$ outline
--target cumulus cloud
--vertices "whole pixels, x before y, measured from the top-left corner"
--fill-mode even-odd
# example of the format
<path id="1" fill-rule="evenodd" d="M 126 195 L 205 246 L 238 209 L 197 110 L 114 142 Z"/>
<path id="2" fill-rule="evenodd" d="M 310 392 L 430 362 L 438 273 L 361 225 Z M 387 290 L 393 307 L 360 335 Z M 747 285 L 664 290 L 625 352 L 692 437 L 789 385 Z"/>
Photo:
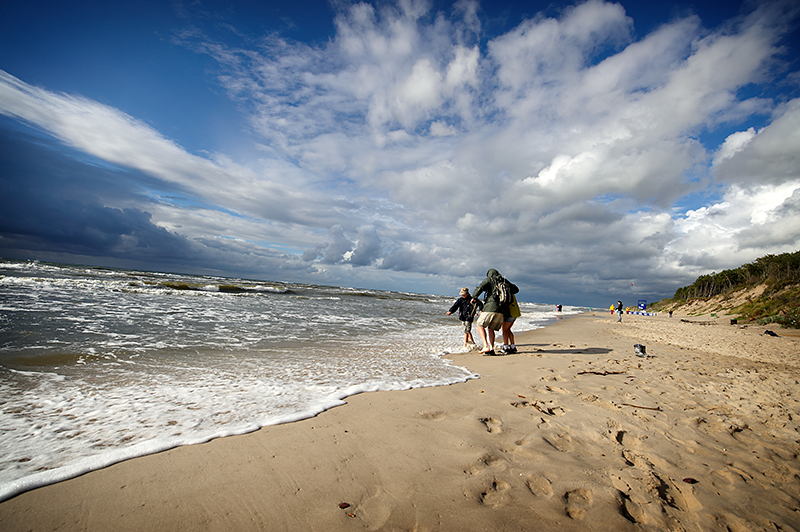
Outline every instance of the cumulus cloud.
<path id="1" fill-rule="evenodd" d="M 283 251 L 266 261 L 272 275 L 320 275 L 305 280 L 353 282 L 381 279 L 380 272 L 404 272 L 421 279 L 440 278 L 444 293 L 495 266 L 529 291 L 525 299 L 599 297 L 625 289 L 633 278 L 653 294 L 668 295 L 706 269 L 733 267 L 767 253 L 800 248 L 799 197 L 800 100 L 778 98 L 746 88 L 766 86 L 780 73 L 781 40 L 798 13 L 790 2 L 768 2 L 718 28 L 706 28 L 698 16 L 679 17 L 638 38 L 635 23 L 620 4 L 593 0 L 566 7 L 553 16 L 534 15 L 502 35 L 485 35 L 478 2 L 459 0 L 449 12 L 434 12 L 427 1 L 403 1 L 396 4 L 337 3 L 334 37 L 316 46 L 273 34 L 231 45 L 222 33 L 185 32 L 178 39 L 184 46 L 217 60 L 218 82 L 248 118 L 254 139 L 251 160 L 244 164 L 223 154 L 195 155 L 134 118 L 97 102 L 33 87 L 4 72 L 0 77 L 0 113 L 39 127 L 73 148 L 156 179 L 195 201 L 191 209 L 155 191 L 147 199 L 108 201 L 107 208 L 138 208 L 150 224 L 205 248 L 234 249 L 237 257 L 267 249 Z M 707 145 L 703 133 L 729 131 L 722 145 Z"/>
<path id="2" fill-rule="evenodd" d="M 747 130 L 733 133 L 727 137 L 724 143 L 720 146 L 714 159 L 714 165 L 719 166 L 721 162 L 732 157 L 738 152 L 742 150 L 756 135 L 755 129 L 751 127 Z"/>
<path id="3" fill-rule="evenodd" d="M 797 199 L 800 194 L 800 182 L 786 184 L 780 187 L 760 186 L 749 188 L 734 186 L 727 191 L 722 201 L 686 213 L 684 217 L 676 221 L 680 236 L 667 244 L 667 251 L 680 258 L 680 265 L 700 271 L 718 270 L 736 266 L 741 262 L 739 258 L 743 252 L 748 252 L 756 257 L 798 249 L 800 245 L 800 213 L 797 209 Z"/>
<path id="4" fill-rule="evenodd" d="M 776 109 L 775 117 L 771 124 L 757 133 L 751 128 L 745 131 L 735 133 L 727 138 L 715 160 L 716 175 L 720 180 L 733 183 L 778 184 L 800 180 L 800 99 L 794 99 Z"/>

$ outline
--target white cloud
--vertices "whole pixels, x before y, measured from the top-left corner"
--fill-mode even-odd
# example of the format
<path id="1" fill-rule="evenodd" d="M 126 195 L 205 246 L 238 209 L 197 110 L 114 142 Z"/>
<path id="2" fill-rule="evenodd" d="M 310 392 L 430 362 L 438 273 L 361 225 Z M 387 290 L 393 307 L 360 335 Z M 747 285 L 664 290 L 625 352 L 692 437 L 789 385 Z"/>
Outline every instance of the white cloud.
<path id="1" fill-rule="evenodd" d="M 717 166 L 723 161 L 732 157 L 738 152 L 742 150 L 756 135 L 755 129 L 751 127 L 747 130 L 734 133 L 728 136 L 723 144 L 720 146 L 714 159 L 714 165 Z"/>
<path id="2" fill-rule="evenodd" d="M 794 99 L 775 110 L 775 115 L 771 124 L 759 131 L 757 135 L 746 132 L 737 133 L 728 138 L 722 147 L 720 153 L 726 155 L 718 157 L 715 163 L 716 176 L 720 181 L 747 184 L 776 184 L 800 180 L 800 99 Z"/>
<path id="3" fill-rule="evenodd" d="M 680 255 L 688 263 L 695 263 L 703 267 L 718 270 L 740 266 L 742 256 L 751 257 L 748 261 L 764 255 L 800 249 L 800 179 L 777 187 L 767 185 L 745 188 L 735 185 L 730 188 L 721 202 L 687 212 L 684 218 L 675 221 L 680 237 L 669 244 L 668 251 Z"/>
<path id="4" fill-rule="evenodd" d="M 149 209 L 156 223 L 198 239 L 224 236 L 252 243 L 271 242 L 305 250 L 286 259 L 288 264 L 324 264 L 325 276 L 375 276 L 376 269 L 406 271 L 422 277 L 480 275 L 493 264 L 528 288 L 554 291 L 554 285 L 584 293 L 619 288 L 632 276 L 650 277 L 653 290 L 673 289 L 677 278 L 690 282 L 700 268 L 728 267 L 799 244 L 798 200 L 800 177 L 800 99 L 779 106 L 768 98 L 740 98 L 740 88 L 769 81 L 787 18 L 785 4 L 767 4 L 719 29 L 706 30 L 697 16 L 674 20 L 635 40 L 634 23 L 620 4 L 592 0 L 564 10 L 558 17 L 535 16 L 504 34 L 481 42 L 478 3 L 460 0 L 451 13 L 430 13 L 431 3 L 409 1 L 377 8 L 365 2 L 339 6 L 334 39 L 314 46 L 269 35 L 252 48 L 229 46 L 222 39 L 194 34 L 183 42 L 219 61 L 219 81 L 248 116 L 260 149 L 248 165 L 217 155 L 199 158 L 124 113 L 88 100 L 33 88 L 7 75 L 0 79 L 0 110 L 45 129 L 69 145 L 107 161 L 140 169 L 230 213 L 162 204 Z M 697 139 L 702 132 L 725 125 L 734 131 L 721 146 L 708 150 Z M 680 212 L 678 202 L 691 194 L 725 198 Z M 772 113 L 772 121 L 757 131 L 745 124 L 753 117 Z"/>
<path id="5" fill-rule="evenodd" d="M 430 134 L 437 137 L 448 136 L 452 136 L 457 134 L 457 130 L 452 126 L 445 123 L 441 121 L 435 121 L 430 126 Z"/>
<path id="6" fill-rule="evenodd" d="M 456 89 L 463 85 L 469 85 L 474 86 L 478 84 L 478 69 L 479 51 L 477 46 L 473 47 L 469 49 L 462 46 L 455 46 L 455 56 L 447 68 L 446 81 L 446 85 L 451 91 Z"/>

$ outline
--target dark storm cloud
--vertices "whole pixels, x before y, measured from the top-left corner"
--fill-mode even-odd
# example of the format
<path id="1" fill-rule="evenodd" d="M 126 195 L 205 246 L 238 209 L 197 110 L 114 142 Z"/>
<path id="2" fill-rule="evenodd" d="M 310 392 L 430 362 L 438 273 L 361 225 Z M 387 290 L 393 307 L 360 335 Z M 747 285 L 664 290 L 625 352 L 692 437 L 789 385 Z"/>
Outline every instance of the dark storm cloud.
<path id="1" fill-rule="evenodd" d="M 191 254 L 191 247 L 185 238 L 152 223 L 151 214 L 135 207 L 121 208 L 104 206 L 105 201 L 141 200 L 141 192 L 135 188 L 128 172 L 75 159 L 67 154 L 62 147 L 45 139 L 19 132 L 0 128 L 0 236 L 0 249 L 15 250 L 44 251 L 85 255 L 160 260 L 183 257 Z"/>

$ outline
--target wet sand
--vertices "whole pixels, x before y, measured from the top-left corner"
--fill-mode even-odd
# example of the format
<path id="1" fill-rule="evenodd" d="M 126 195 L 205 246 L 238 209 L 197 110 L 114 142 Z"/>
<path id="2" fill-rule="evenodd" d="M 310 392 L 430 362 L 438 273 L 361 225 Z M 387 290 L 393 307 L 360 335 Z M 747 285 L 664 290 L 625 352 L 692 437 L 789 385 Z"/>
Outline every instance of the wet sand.
<path id="1" fill-rule="evenodd" d="M 626 315 L 620 325 L 608 312 L 575 316 L 543 329 L 517 335 L 519 354 L 491 357 L 473 353 L 450 355 L 454 363 L 480 374 L 482 378 L 451 386 L 357 395 L 341 406 L 311 419 L 135 459 L 61 483 L 24 493 L 0 504 L 0 530 L 157 530 L 184 531 L 325 530 L 559 530 L 604 531 L 647 530 L 800 530 L 800 332 L 768 327 L 730 325 L 730 318 Z M 645 344 L 648 357 L 637 357 L 633 344 Z M 781 336 L 764 335 L 766 328 Z"/>

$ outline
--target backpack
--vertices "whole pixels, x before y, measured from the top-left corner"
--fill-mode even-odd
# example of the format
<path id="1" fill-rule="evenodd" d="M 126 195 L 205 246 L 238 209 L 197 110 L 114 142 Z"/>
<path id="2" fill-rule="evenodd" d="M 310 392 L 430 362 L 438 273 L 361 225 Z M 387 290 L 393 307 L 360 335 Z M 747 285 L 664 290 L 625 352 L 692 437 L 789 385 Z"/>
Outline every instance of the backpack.
<path id="1" fill-rule="evenodd" d="M 510 284 L 506 279 L 501 279 L 503 280 L 495 285 L 494 289 L 494 293 L 497 300 L 501 305 L 509 305 L 512 301 L 513 296 Z"/>

